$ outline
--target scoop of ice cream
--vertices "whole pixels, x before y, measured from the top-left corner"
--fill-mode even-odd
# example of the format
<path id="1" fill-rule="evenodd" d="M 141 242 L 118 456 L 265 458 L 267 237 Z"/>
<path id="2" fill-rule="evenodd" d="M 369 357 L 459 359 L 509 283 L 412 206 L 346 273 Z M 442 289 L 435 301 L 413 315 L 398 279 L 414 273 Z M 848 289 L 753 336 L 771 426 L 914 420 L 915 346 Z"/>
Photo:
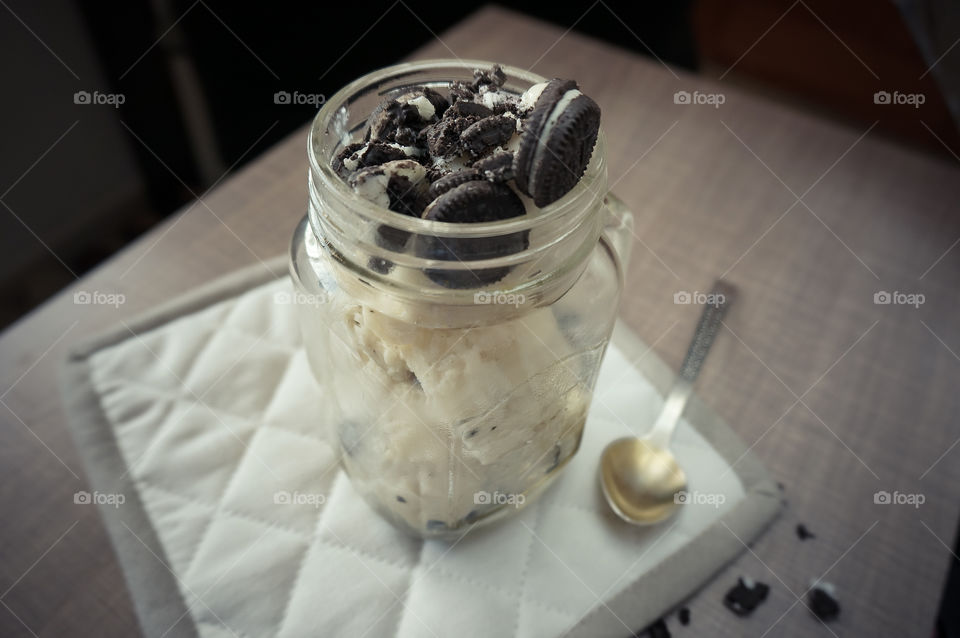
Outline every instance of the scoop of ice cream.
<path id="1" fill-rule="evenodd" d="M 470 329 L 426 330 L 358 305 L 343 307 L 344 342 L 352 345 L 352 351 L 334 347 L 332 353 L 345 359 L 329 361 L 330 366 L 359 366 L 372 383 L 366 388 L 338 387 L 339 401 L 348 411 L 344 462 L 361 491 L 373 497 L 385 509 L 415 529 L 452 528 L 481 516 L 492 504 L 477 504 L 474 495 L 483 491 L 522 494 L 576 450 L 589 404 L 588 370 L 594 369 L 600 350 L 576 353 L 549 308 L 540 309 L 517 321 Z M 360 409 L 372 400 L 385 409 L 373 425 L 361 416 L 349 417 L 349 408 Z M 452 487 L 448 477 L 457 477 Z"/>

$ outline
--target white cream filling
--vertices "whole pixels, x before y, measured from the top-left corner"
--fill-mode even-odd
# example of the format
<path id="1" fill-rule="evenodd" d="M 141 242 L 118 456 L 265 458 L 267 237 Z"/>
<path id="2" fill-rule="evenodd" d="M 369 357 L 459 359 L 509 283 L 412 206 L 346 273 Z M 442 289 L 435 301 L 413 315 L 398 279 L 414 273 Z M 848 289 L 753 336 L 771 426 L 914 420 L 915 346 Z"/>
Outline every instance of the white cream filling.
<path id="1" fill-rule="evenodd" d="M 394 142 L 388 142 L 387 145 L 402 151 L 408 157 L 418 157 L 422 155 L 423 151 L 417 147 L 413 146 L 404 146 Z M 368 149 L 369 144 L 366 144 L 355 153 L 343 160 L 343 166 L 349 171 L 356 171 L 359 167 L 359 161 L 351 157 L 354 155 L 360 155 Z"/>
<path id="2" fill-rule="evenodd" d="M 535 106 L 538 99 L 548 84 L 546 81 L 542 83 L 534 84 L 526 90 L 520 98 L 519 109 L 524 112 L 532 110 Z"/>
<path id="3" fill-rule="evenodd" d="M 426 169 L 418 163 L 411 160 L 395 160 L 384 164 L 366 173 L 362 172 L 354 176 L 350 181 L 351 185 L 355 192 L 365 199 L 385 208 L 389 208 L 390 200 L 386 189 L 392 176 L 405 177 L 413 184 L 425 179 Z"/>
<path id="4" fill-rule="evenodd" d="M 497 107 L 509 102 L 509 96 L 505 92 L 497 91 L 487 91 L 482 93 L 481 98 L 483 105 L 492 110 L 496 110 Z"/>
<path id="5" fill-rule="evenodd" d="M 434 117 L 436 112 L 434 106 L 426 96 L 419 95 L 404 102 L 417 108 L 419 115 L 422 120 L 427 121 Z"/>
<path id="6" fill-rule="evenodd" d="M 401 150 L 406 156 L 411 157 L 416 157 L 422 155 L 422 150 L 414 146 L 404 146 L 394 142 L 391 142 L 387 144 L 394 148 Z"/>
<path id="7" fill-rule="evenodd" d="M 546 150 L 547 143 L 550 138 L 550 133 L 563 113 L 571 102 L 582 94 L 578 89 L 572 89 L 567 91 L 557 103 L 551 111 L 543 128 L 538 138 L 538 142 L 535 150 L 527 182 L 529 188 L 536 183 L 538 170 L 542 163 L 543 155 Z"/>

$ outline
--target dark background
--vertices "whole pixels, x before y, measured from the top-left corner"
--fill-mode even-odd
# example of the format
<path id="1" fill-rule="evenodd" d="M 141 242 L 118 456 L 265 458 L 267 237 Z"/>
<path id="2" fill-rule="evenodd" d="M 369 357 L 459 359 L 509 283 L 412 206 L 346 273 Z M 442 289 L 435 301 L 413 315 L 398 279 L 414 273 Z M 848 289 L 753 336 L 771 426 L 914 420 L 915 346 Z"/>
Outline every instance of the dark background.
<path id="1" fill-rule="evenodd" d="M 0 103 L 0 328 L 16 320 L 61 288 L 96 265 L 308 121 L 317 107 L 274 103 L 275 92 L 331 95 L 355 77 L 401 59 L 478 8 L 463 2 L 429 3 L 409 1 L 348 3 L 293 2 L 243 3 L 214 0 L 135 0 L 108 3 L 101 0 L 7 0 L 0 10 L 1 65 L 6 95 Z M 960 137 L 947 105 L 942 76 L 924 73 L 931 57 L 896 6 L 887 0 L 807 0 L 802 7 L 786 0 L 675 0 L 656 2 L 510 3 L 510 8 L 686 69 L 716 78 L 736 62 L 736 71 L 723 79 L 842 123 L 867 124 L 880 119 L 877 132 L 921 152 L 958 157 Z M 928 100 L 914 115 L 883 114 L 851 96 L 882 89 L 866 65 L 904 92 L 923 92 Z M 958 637 L 958 574 L 955 568 L 943 603 L 941 635 Z M 123 105 L 75 104 L 76 91 L 123 94 Z M 939 66 L 944 74 L 957 69 L 954 55 Z M 931 25 L 942 17 L 926 16 Z"/>
<path id="2" fill-rule="evenodd" d="M 401 59 L 478 8 L 470 3 L 427 3 L 408 0 L 338 4 L 281 0 L 256 4 L 209 0 L 132 0 L 112 3 L 99 0 L 11 0 L 0 9 L 0 36 L 5 51 L 0 63 L 10 97 L 0 102 L 0 133 L 4 142 L 0 169 L 0 328 L 16 319 L 312 118 L 316 106 L 273 103 L 275 92 L 330 95 L 356 76 Z M 960 152 L 960 136 L 933 74 L 917 79 L 928 65 L 897 6 L 887 0 L 808 0 L 800 5 L 788 0 L 689 0 L 618 2 L 597 1 L 576 3 L 516 2 L 510 7 L 688 70 L 717 77 L 736 63 L 736 71 L 723 79 L 858 127 L 880 119 L 876 132 L 931 153 L 947 155 Z M 862 95 L 892 86 L 923 92 L 929 99 L 917 113 L 863 104 Z M 122 94 L 122 106 L 73 103 L 76 91 Z M 865 64 L 890 84 L 878 85 Z M 950 70 L 948 57 L 937 70 Z"/>

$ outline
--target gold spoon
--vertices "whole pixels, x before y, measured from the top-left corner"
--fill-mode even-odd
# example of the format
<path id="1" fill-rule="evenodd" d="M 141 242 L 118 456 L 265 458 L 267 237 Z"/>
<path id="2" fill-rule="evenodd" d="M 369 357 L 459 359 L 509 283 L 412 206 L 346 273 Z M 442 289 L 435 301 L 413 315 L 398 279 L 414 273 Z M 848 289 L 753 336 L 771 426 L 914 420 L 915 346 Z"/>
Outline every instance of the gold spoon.
<path id="1" fill-rule="evenodd" d="M 686 491 L 687 483 L 686 475 L 669 449 L 671 437 L 688 401 L 695 380 L 711 346 L 727 309 L 734 299 L 735 288 L 719 279 L 705 301 L 703 312 L 678 376 L 665 401 L 663 409 L 653 427 L 644 438 L 628 437 L 615 440 L 606 446 L 600 460 L 600 476 L 603 493 L 612 510 L 626 522 L 637 525 L 648 525 L 660 522 L 672 516 L 683 500 L 680 494 Z"/>

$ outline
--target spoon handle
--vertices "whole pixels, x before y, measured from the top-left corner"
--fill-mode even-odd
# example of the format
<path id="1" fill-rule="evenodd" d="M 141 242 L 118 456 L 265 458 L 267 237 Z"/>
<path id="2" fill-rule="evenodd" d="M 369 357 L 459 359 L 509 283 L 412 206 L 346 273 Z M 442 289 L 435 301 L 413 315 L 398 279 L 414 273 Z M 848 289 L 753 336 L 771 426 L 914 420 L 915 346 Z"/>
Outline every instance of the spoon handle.
<path id="1" fill-rule="evenodd" d="M 665 400 L 663 409 L 650 432 L 645 438 L 656 447 L 666 449 L 691 393 L 693 384 L 712 345 L 727 310 L 735 298 L 735 287 L 719 279 L 708 297 L 692 340 L 676 380 Z"/>
<path id="2" fill-rule="evenodd" d="M 735 291 L 734 287 L 719 279 L 706 299 L 710 302 L 705 305 L 690 345 L 680 369 L 679 376 L 692 384 L 697 377 L 717 333 L 728 308 L 732 303 L 735 297 Z"/>

